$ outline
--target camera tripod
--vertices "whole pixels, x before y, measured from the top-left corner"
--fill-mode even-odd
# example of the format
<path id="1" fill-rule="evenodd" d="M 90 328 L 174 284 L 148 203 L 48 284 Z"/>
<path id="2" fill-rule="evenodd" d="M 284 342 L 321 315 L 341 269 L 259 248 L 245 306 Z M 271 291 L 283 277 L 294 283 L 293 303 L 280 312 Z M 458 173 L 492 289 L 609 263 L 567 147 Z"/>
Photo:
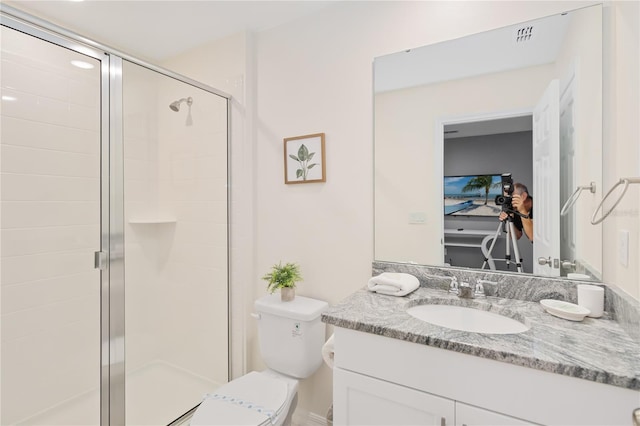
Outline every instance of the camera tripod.
<path id="1" fill-rule="evenodd" d="M 514 230 L 513 217 L 509 214 L 506 220 L 499 224 L 490 247 L 485 255 L 484 261 L 481 269 L 484 269 L 488 263 L 492 269 L 495 269 L 495 261 L 505 261 L 508 270 L 510 264 L 515 264 L 518 272 L 522 272 L 522 259 L 520 255 L 517 243 L 517 239 Z M 493 259 L 491 254 L 498 238 L 501 233 L 504 232 L 506 227 L 507 237 L 505 241 L 505 259 Z M 513 246 L 515 257 L 513 261 L 511 258 L 510 244 Z"/>

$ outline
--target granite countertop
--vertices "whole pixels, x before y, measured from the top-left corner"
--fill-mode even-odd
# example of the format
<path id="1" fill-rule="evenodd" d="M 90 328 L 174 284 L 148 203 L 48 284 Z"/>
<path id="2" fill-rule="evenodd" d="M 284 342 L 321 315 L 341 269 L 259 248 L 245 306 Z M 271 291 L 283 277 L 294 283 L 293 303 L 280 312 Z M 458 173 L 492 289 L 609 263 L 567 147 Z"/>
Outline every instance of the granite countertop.
<path id="1" fill-rule="evenodd" d="M 377 294 L 363 289 L 357 291 L 322 314 L 322 321 L 336 326 L 431 346 L 545 371 L 640 391 L 640 342 L 630 337 L 620 325 L 606 315 L 597 319 L 588 317 L 580 322 L 566 320 L 548 314 L 538 302 L 494 297 L 483 299 L 462 299 L 441 289 L 422 287 L 404 298 Z M 504 315 L 519 320 L 529 326 L 530 330 L 517 334 L 488 334 L 460 331 L 433 325 L 410 316 L 406 311 L 409 307 L 427 303 L 447 304 L 477 308 Z"/>

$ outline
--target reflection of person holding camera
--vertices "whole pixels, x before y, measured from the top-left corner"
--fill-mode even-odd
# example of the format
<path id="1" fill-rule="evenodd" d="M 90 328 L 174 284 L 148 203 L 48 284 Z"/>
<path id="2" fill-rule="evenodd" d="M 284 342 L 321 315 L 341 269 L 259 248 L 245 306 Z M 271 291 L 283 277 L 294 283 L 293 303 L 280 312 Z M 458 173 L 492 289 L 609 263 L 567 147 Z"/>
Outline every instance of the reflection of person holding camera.
<path id="1" fill-rule="evenodd" d="M 527 187 L 521 183 L 515 183 L 512 198 L 512 202 L 513 210 L 517 211 L 519 214 L 503 212 L 500 213 L 499 220 L 502 221 L 506 220 L 508 214 L 513 218 L 515 232 L 517 239 L 521 239 L 523 230 L 529 240 L 533 242 L 533 201 L 532 197 L 529 193 Z"/>

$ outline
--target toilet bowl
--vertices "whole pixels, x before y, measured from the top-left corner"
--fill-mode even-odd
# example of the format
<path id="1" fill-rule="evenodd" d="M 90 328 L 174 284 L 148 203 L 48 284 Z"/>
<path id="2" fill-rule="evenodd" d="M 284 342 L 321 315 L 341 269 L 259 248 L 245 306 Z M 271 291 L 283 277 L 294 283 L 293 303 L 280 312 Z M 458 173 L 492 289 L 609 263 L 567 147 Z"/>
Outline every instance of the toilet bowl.
<path id="1" fill-rule="evenodd" d="M 218 388 L 206 395 L 192 417 L 190 426 L 237 425 L 272 426 L 289 425 L 297 404 L 298 380 L 308 377 L 318 369 L 322 362 L 322 346 L 324 342 L 325 325 L 320 321 L 320 315 L 329 305 L 325 302 L 300 296 L 289 302 L 282 302 L 279 295 L 269 295 L 256 300 L 255 307 L 257 314 L 252 315 L 258 320 L 258 333 L 261 355 L 268 369 L 260 372 L 253 371 Z"/>

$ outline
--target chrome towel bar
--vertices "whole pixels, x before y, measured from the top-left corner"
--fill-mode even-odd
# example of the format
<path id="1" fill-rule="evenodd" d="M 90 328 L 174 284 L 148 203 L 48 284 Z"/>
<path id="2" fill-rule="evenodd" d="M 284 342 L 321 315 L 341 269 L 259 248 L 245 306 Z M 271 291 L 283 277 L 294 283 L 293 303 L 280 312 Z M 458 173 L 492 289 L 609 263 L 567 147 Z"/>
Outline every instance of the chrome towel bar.
<path id="1" fill-rule="evenodd" d="M 640 183 L 640 177 L 629 177 L 625 178 L 621 178 L 609 191 L 602 200 L 594 212 L 591 221 L 592 225 L 596 225 L 600 223 L 610 215 L 621 201 L 625 194 L 630 184 L 635 184 Z M 603 211 L 602 217 L 598 219 L 595 218 L 602 207 L 605 201 L 613 192 L 619 185 L 624 185 L 623 189 L 618 198 L 614 203 L 610 209 L 605 213 Z"/>
<path id="2" fill-rule="evenodd" d="M 565 216 L 578 199 L 583 190 L 588 190 L 592 193 L 596 193 L 596 186 L 595 182 L 590 182 L 590 185 L 586 186 L 578 186 L 573 194 L 567 200 L 564 205 L 560 213 L 561 216 Z"/>

